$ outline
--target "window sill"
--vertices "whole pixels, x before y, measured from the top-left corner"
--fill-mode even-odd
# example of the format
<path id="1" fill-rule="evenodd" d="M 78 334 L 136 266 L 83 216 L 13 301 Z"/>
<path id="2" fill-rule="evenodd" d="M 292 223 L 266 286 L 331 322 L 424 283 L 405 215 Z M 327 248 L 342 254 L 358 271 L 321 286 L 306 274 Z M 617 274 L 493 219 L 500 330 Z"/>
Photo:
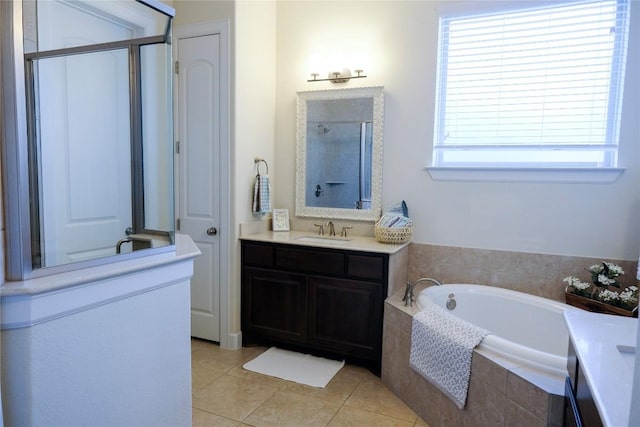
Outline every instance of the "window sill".
<path id="1" fill-rule="evenodd" d="M 557 183 L 590 183 L 607 184 L 615 182 L 620 175 L 624 172 L 626 168 L 521 168 L 475 167 L 448 167 L 428 166 L 426 168 L 433 180 L 442 181 L 485 182 L 525 182 L 538 183 L 542 182 Z"/>

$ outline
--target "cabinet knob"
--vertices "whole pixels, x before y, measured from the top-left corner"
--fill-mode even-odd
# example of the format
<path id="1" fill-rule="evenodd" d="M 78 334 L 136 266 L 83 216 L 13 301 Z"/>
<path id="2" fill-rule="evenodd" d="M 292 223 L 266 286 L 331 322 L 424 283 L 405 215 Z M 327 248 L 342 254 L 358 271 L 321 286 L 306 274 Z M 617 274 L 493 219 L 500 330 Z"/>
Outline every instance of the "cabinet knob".
<path id="1" fill-rule="evenodd" d="M 207 235 L 212 236 L 216 235 L 217 233 L 217 229 L 215 227 L 211 227 L 206 230 Z"/>

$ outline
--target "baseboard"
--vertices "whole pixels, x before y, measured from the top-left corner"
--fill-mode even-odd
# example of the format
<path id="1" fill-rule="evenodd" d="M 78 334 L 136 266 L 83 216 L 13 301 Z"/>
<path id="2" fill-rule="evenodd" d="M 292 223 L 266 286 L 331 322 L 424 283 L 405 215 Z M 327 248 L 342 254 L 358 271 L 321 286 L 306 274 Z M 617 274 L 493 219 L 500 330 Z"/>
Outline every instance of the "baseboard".
<path id="1" fill-rule="evenodd" d="M 232 350 L 239 350 L 242 346 L 242 332 L 235 333 L 229 333 L 226 340 L 221 340 L 220 344 L 221 348 Z"/>

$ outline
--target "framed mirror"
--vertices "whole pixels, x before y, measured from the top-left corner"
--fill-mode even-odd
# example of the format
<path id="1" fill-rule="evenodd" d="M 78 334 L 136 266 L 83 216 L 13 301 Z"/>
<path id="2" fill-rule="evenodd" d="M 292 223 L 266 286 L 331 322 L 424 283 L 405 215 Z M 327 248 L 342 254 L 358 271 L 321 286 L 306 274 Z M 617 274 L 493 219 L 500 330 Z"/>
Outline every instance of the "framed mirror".
<path id="1" fill-rule="evenodd" d="M 297 144 L 296 167 L 296 216 L 372 221 L 379 219 L 381 209 L 384 105 L 383 87 L 355 88 L 297 92 Z"/>

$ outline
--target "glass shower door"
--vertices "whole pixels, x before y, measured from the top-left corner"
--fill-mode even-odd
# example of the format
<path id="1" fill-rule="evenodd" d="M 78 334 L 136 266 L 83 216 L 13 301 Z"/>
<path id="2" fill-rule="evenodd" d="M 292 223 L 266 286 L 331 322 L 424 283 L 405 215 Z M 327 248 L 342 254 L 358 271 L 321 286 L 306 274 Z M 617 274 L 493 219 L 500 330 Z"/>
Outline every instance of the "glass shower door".
<path id="1" fill-rule="evenodd" d="M 35 98 L 38 137 L 36 151 L 39 168 L 41 236 L 41 268 L 107 256 L 115 254 L 115 243 L 124 236 L 124 230 L 132 225 L 129 84 L 128 50 L 122 49 L 109 51 L 34 60 Z"/>

